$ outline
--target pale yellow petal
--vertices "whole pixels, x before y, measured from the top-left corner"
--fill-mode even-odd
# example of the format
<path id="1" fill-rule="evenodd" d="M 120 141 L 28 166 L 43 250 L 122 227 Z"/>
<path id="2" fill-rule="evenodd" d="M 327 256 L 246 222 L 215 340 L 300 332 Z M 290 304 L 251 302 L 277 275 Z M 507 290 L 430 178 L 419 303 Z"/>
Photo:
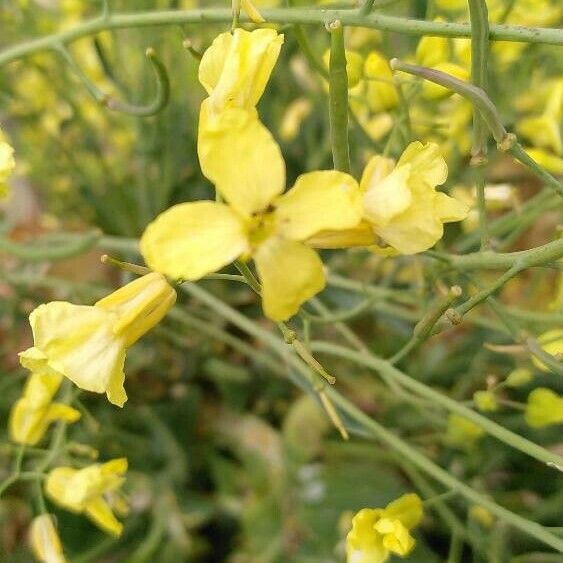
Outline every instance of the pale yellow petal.
<path id="1" fill-rule="evenodd" d="M 215 186 L 224 199 L 241 215 L 248 216 L 266 209 L 275 197 L 281 193 L 285 187 L 285 164 L 279 147 L 269 131 L 259 120 L 255 110 L 249 112 L 238 109 L 227 110 L 216 116 L 211 116 L 208 110 L 209 100 L 205 100 L 201 107 L 198 140 L 198 153 L 202 172 Z"/>
<path id="2" fill-rule="evenodd" d="M 362 200 L 358 184 L 352 176 L 338 171 L 331 170 L 312 172 L 299 176 L 293 188 L 276 200 L 275 205 L 275 215 L 278 222 L 278 231 L 282 236 L 294 240 L 303 240 L 323 230 L 333 230 L 354 228 L 360 222 L 362 215 Z"/>
<path id="3" fill-rule="evenodd" d="M 325 277 L 322 262 L 316 253 L 302 243 L 275 238 L 271 238 L 259 247 L 254 256 L 257 269 L 262 285 L 262 294 L 263 308 L 266 316 L 274 320 L 286 320 L 295 314 L 303 303 L 323 289 L 325 285 Z"/>
<path id="4" fill-rule="evenodd" d="M 438 192 L 435 198 L 435 210 L 440 220 L 445 223 L 460 221 L 466 218 L 469 212 L 469 208 L 466 204 L 455 198 L 451 197 L 444 193 Z"/>
<path id="5" fill-rule="evenodd" d="M 416 141 L 409 144 L 398 161 L 397 166 L 401 166 L 407 163 L 411 165 L 411 171 L 412 177 L 418 181 L 422 181 L 428 185 L 434 187 L 442 184 L 446 181 L 448 173 L 447 165 L 441 153 L 439 145 L 435 143 L 428 143 L 424 144 L 419 141 Z"/>
<path id="6" fill-rule="evenodd" d="M 176 205 L 159 215 L 145 230 L 140 243 L 141 252 L 148 266 L 152 269 L 163 273 L 174 279 L 196 280 L 227 265 L 249 249 L 243 222 L 227 205 L 208 201 L 200 201 Z"/>
<path id="7" fill-rule="evenodd" d="M 367 247 L 375 243 L 375 235 L 371 224 L 366 221 L 363 221 L 355 227 L 351 229 L 346 229 L 334 231 L 322 231 L 307 239 L 307 245 L 317 248 L 323 249 L 340 248 Z"/>
<path id="8" fill-rule="evenodd" d="M 387 176 L 392 172 L 395 166 L 395 162 L 391 159 L 380 155 L 374 155 L 367 163 L 362 174 L 360 185 L 360 189 L 364 192 L 377 185 Z"/>
<path id="9" fill-rule="evenodd" d="M 411 175 L 411 166 L 407 164 L 398 167 L 391 173 L 378 183 L 371 181 L 367 190 L 364 194 L 363 200 L 364 206 L 364 214 L 367 219 L 375 225 L 384 227 L 395 217 L 407 209 L 412 201 L 412 194 L 408 183 Z"/>
<path id="10" fill-rule="evenodd" d="M 233 34 L 225 33 L 218 36 L 202 58 L 199 70 L 199 79 L 208 92 L 213 112 L 219 112 L 229 108 L 251 109 L 255 107 L 263 93 L 279 55 L 284 36 L 271 29 L 258 29 L 250 32 L 237 27 Z"/>
<path id="11" fill-rule="evenodd" d="M 250 0 L 240 0 L 240 4 L 242 8 L 251 20 L 252 22 L 257 23 L 264 23 L 265 20 L 258 10 Z"/>
<path id="12" fill-rule="evenodd" d="M 115 320 L 112 315 L 96 307 L 80 306 L 65 302 L 51 302 L 40 306 L 31 313 L 30 320 L 36 348 L 43 354 L 49 367 L 68 378 L 82 389 L 99 393 L 106 392 L 110 379 L 123 372 L 125 357 L 125 346 L 123 340 L 115 337 L 113 330 Z"/>

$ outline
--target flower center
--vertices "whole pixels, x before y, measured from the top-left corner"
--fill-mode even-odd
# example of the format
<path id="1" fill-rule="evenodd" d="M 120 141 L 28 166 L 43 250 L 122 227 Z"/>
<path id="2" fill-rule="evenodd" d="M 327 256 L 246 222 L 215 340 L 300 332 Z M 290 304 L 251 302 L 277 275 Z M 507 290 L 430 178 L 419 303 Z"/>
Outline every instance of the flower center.
<path id="1" fill-rule="evenodd" d="M 277 224 L 277 220 L 274 209 L 270 208 L 262 212 L 258 213 L 251 218 L 248 234 L 249 240 L 252 247 L 255 248 L 262 244 L 266 240 L 272 236 L 276 230 Z"/>

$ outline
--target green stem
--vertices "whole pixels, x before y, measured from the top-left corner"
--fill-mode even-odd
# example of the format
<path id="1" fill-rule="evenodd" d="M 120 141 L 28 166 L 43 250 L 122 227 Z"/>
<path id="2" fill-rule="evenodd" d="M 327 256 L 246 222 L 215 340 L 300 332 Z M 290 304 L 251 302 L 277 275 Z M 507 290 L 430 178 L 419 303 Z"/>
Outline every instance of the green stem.
<path id="1" fill-rule="evenodd" d="M 43 51 L 52 49 L 57 45 L 71 43 L 83 37 L 97 34 L 105 30 L 193 23 L 227 23 L 232 21 L 232 11 L 228 8 L 211 8 L 207 9 L 154 11 L 135 13 L 114 13 L 88 20 L 69 29 L 47 36 L 23 42 L 0 52 L 0 66 L 12 61 Z M 329 10 L 320 8 L 270 9 L 261 10 L 262 14 L 268 22 L 286 24 L 290 23 L 322 25 L 338 19 L 346 26 L 366 27 L 418 36 L 425 35 L 449 37 L 471 37 L 471 26 L 466 24 L 417 20 L 381 14 L 364 15 L 358 10 Z M 491 25 L 489 37 L 493 40 L 551 44 L 563 45 L 563 30 L 554 28 L 534 28 L 521 26 Z M 241 15 L 241 22 L 248 22 L 249 18 Z"/>
<path id="2" fill-rule="evenodd" d="M 350 160 L 348 130 L 348 82 L 344 41 L 344 28 L 339 20 L 330 23 L 328 27 L 331 37 L 331 42 L 329 72 L 329 110 L 330 132 L 334 169 L 350 174 Z"/>
<path id="3" fill-rule="evenodd" d="M 385 373 L 404 387 L 427 399 L 451 412 L 458 414 L 470 420 L 491 435 L 508 445 L 544 463 L 553 463 L 563 467 L 563 457 L 540 446 L 510 431 L 478 413 L 462 405 L 455 400 L 414 379 L 396 368 L 387 361 L 370 354 L 360 353 L 341 346 L 325 342 L 313 342 L 310 347 L 315 351 L 343 358 L 381 373 Z"/>
<path id="4" fill-rule="evenodd" d="M 485 0 L 468 0 L 472 33 L 471 38 L 471 50 L 472 54 L 471 71 L 471 78 L 474 85 L 487 91 L 487 68 L 489 49 L 489 31 L 488 12 L 487 5 Z M 475 160 L 479 160 L 484 159 L 487 151 L 486 143 L 487 141 L 487 133 L 484 121 L 476 108 L 474 108 L 473 123 L 473 143 L 472 154 Z"/>

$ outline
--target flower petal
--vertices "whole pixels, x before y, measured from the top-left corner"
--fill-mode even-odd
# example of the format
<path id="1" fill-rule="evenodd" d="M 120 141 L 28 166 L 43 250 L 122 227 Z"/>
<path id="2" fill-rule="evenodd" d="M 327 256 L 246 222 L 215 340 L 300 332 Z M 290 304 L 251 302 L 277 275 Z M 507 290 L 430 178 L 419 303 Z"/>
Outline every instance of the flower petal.
<path id="1" fill-rule="evenodd" d="M 216 115 L 210 115 L 209 99 L 203 102 L 201 106 L 198 141 L 198 153 L 202 172 L 215 186 L 218 191 L 237 212 L 244 216 L 250 216 L 255 213 L 266 209 L 273 199 L 285 189 L 285 165 L 280 148 L 269 131 L 260 121 L 255 110 L 228 109 Z"/>
<path id="2" fill-rule="evenodd" d="M 101 495 L 90 500 L 86 503 L 85 510 L 86 515 L 99 527 L 110 534 L 117 537 L 121 535 L 123 528 L 122 523 L 118 521 L 107 502 Z"/>
<path id="3" fill-rule="evenodd" d="M 411 166 L 407 164 L 396 168 L 382 180 L 378 183 L 370 182 L 368 188 L 363 197 L 365 217 L 376 226 L 385 226 L 396 216 L 403 212 L 408 208 L 412 201 L 412 194 L 408 183 L 411 176 Z"/>
<path id="4" fill-rule="evenodd" d="M 407 163 L 411 165 L 411 172 L 413 179 L 422 181 L 432 187 L 443 184 L 447 180 L 448 170 L 447 165 L 440 151 L 440 147 L 435 143 L 422 144 L 419 140 L 409 144 L 401 156 L 397 164 L 397 168 Z"/>
<path id="5" fill-rule="evenodd" d="M 262 294 L 263 308 L 266 316 L 274 320 L 286 320 L 296 313 L 302 304 L 325 287 L 325 278 L 322 261 L 313 250 L 301 243 L 277 238 L 270 238 L 257 249 L 254 258 L 259 276 L 262 283 Z"/>
<path id="6" fill-rule="evenodd" d="M 250 32 L 238 27 L 233 33 L 221 33 L 205 52 L 200 63 L 198 78 L 209 94 L 214 111 L 221 111 L 230 107 L 244 108 L 249 109 L 255 107 L 262 95 L 278 58 L 284 37 L 272 29 L 258 29 Z"/>
<path id="7" fill-rule="evenodd" d="M 180 204 L 172 207 L 158 216 L 146 229 L 141 239 L 140 246 L 142 255 L 150 268 L 176 279 L 197 280 L 209 273 L 217 271 L 247 251 L 248 246 L 242 220 L 226 205 L 209 201 Z"/>
<path id="8" fill-rule="evenodd" d="M 113 330 L 114 320 L 111 315 L 98 308 L 86 306 L 80 306 L 65 302 L 51 302 L 40 306 L 31 313 L 30 320 L 36 348 L 43 354 L 49 367 L 68 378 L 81 388 L 90 391 L 101 393 L 106 392 L 109 382 L 115 378 L 122 378 L 125 355 L 125 348 L 123 340 L 115 337 Z M 24 362 L 26 357 L 26 350 L 23 354 Z M 122 406 L 123 402 L 115 403 Z"/>
<path id="9" fill-rule="evenodd" d="M 440 192 L 439 191 L 436 195 L 434 204 L 436 213 L 442 222 L 454 222 L 463 220 L 467 217 L 469 210 L 467 205 L 457 199 Z"/>
<path id="10" fill-rule="evenodd" d="M 316 248 L 327 249 L 361 247 L 367 247 L 375 243 L 375 234 L 371 225 L 366 221 L 361 221 L 357 226 L 351 229 L 335 230 L 322 231 L 307 239 L 307 245 Z"/>
<path id="11" fill-rule="evenodd" d="M 348 174 L 333 170 L 312 172 L 299 176 L 293 188 L 276 200 L 275 205 L 275 213 L 278 224 L 278 232 L 283 236 L 293 240 L 303 240 L 323 230 L 336 230 L 353 228 L 360 222 L 362 215 L 362 206 L 361 195 L 358 184 L 353 177 Z"/>

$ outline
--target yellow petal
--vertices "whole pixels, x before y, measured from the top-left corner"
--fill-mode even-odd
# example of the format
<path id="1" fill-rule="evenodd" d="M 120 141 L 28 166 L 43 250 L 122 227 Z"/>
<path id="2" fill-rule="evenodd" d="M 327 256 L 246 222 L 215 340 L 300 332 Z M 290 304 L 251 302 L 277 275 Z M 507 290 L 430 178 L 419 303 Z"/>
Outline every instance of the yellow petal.
<path id="1" fill-rule="evenodd" d="M 391 109 L 398 105 L 399 99 L 396 88 L 393 82 L 393 74 L 387 60 L 382 55 L 373 50 L 366 59 L 364 69 L 364 74 L 367 80 L 367 86 L 366 99 L 372 112 L 377 113 Z"/>
<path id="2" fill-rule="evenodd" d="M 45 491 L 53 501 L 67 509 L 76 512 L 80 512 L 82 508 L 80 500 L 76 500 L 73 495 L 73 491 L 69 486 L 73 477 L 79 471 L 71 467 L 62 466 L 52 469 L 47 476 L 45 483 Z"/>
<path id="3" fill-rule="evenodd" d="M 460 221 L 466 218 L 469 212 L 469 208 L 466 204 L 455 198 L 449 196 L 442 192 L 438 192 L 435 197 L 434 206 L 435 204 L 435 211 L 439 219 L 444 223 Z"/>
<path id="4" fill-rule="evenodd" d="M 275 238 L 271 238 L 261 245 L 254 254 L 254 258 L 259 276 L 262 283 L 262 294 L 263 308 L 266 316 L 274 320 L 286 320 L 295 314 L 303 303 L 323 289 L 325 285 L 325 279 L 323 265 L 317 254 L 302 243 Z"/>
<path id="5" fill-rule="evenodd" d="M 29 403 L 35 407 L 45 406 L 50 402 L 52 398 L 57 392 L 62 382 L 63 375 L 47 372 L 35 372 L 29 376 L 24 389 L 23 396 Z"/>
<path id="6" fill-rule="evenodd" d="M 243 222 L 227 205 L 208 201 L 200 201 L 176 205 L 159 215 L 145 230 L 140 243 L 141 252 L 146 262 L 151 269 L 161 272 L 175 279 L 197 280 L 209 273 L 217 271 L 248 250 L 248 246 Z"/>
<path id="7" fill-rule="evenodd" d="M 162 320 L 176 300 L 176 293 L 161 273 L 153 272 L 138 278 L 115 291 L 97 302 L 94 306 L 115 314 L 117 320 L 113 329 L 115 335 L 124 335 L 127 346 L 130 346 Z"/>
<path id="8" fill-rule="evenodd" d="M 392 172 L 395 166 L 395 163 L 392 159 L 384 157 L 380 155 L 374 155 L 367 163 L 362 174 L 360 184 L 360 188 L 363 192 L 367 191 L 370 187 L 374 187 L 379 184 L 382 180 Z"/>
<path id="9" fill-rule="evenodd" d="M 80 306 L 65 302 L 52 302 L 40 306 L 31 313 L 30 320 L 34 338 L 35 347 L 40 353 L 33 352 L 34 356 L 43 355 L 45 365 L 68 378 L 82 389 L 99 393 L 106 392 L 110 381 L 123 378 L 123 369 L 125 358 L 125 344 L 123 339 L 116 337 L 113 332 L 115 320 L 111 314 L 96 307 Z M 26 352 L 22 354 L 24 363 L 28 358 Z M 122 406 L 123 402 L 113 403 Z M 123 391 L 122 398 L 126 397 Z"/>
<path id="10" fill-rule="evenodd" d="M 215 186 L 218 191 L 231 206 L 240 214 L 248 217 L 267 208 L 273 199 L 285 189 L 285 164 L 279 147 L 271 134 L 259 120 L 255 110 L 249 112 L 237 109 L 231 109 L 214 116 L 209 114 L 209 100 L 205 100 L 201 105 L 198 141 L 198 153 L 202 172 Z"/>
<path id="11" fill-rule="evenodd" d="M 548 171 L 556 175 L 563 176 L 563 159 L 550 152 L 547 150 L 535 148 L 525 148 L 526 152 L 537 162 Z"/>
<path id="12" fill-rule="evenodd" d="M 395 217 L 407 209 L 412 201 L 412 194 L 408 182 L 411 175 L 411 166 L 407 164 L 398 167 L 390 174 L 378 183 L 371 181 L 363 199 L 364 205 L 364 214 L 367 219 L 375 225 L 384 227 Z"/>
<path id="13" fill-rule="evenodd" d="M 352 528 L 346 538 L 346 543 L 347 563 L 382 563 L 387 561 L 389 553 L 383 544 L 383 539 L 382 535 L 375 531 L 374 527 L 380 516 L 382 510 L 365 508 L 357 512 L 352 521 Z"/>
<path id="14" fill-rule="evenodd" d="M 284 36 L 271 29 L 260 29 L 249 32 L 238 27 L 232 35 L 228 33 L 220 34 L 202 56 L 199 69 L 199 79 L 208 92 L 213 112 L 219 112 L 231 107 L 251 109 L 255 107 L 263 93 L 279 55 Z"/>
<path id="15" fill-rule="evenodd" d="M 438 84 L 425 80 L 422 85 L 422 98 L 429 100 L 439 100 L 451 96 L 454 92 L 447 88 Z M 450 75 L 460 80 L 465 81 L 469 81 L 469 71 L 460 65 L 445 61 L 434 65 L 435 69 Z"/>
<path id="16" fill-rule="evenodd" d="M 402 496 L 388 504 L 384 510 L 385 516 L 393 520 L 398 520 L 409 530 L 415 527 L 421 522 L 423 514 L 423 507 L 421 498 L 416 493 L 409 493 Z"/>
<path id="17" fill-rule="evenodd" d="M 406 556 L 414 548 L 415 542 L 404 525 L 398 520 L 394 520 L 387 518 L 383 518 L 375 524 L 375 530 L 383 536 L 383 546 L 391 552 L 401 556 Z"/>
<path id="18" fill-rule="evenodd" d="M 307 240 L 307 244 L 315 248 L 321 248 L 323 249 L 338 248 L 366 247 L 374 244 L 375 240 L 375 235 L 371 224 L 366 221 L 363 221 L 354 228 L 334 231 L 322 231 Z"/>
<path id="19" fill-rule="evenodd" d="M 303 240 L 323 230 L 330 230 L 347 229 L 355 227 L 360 222 L 362 215 L 362 206 L 361 195 L 358 184 L 352 176 L 338 171 L 331 170 L 312 172 L 299 176 L 293 188 L 276 200 L 275 204 L 275 215 L 278 222 L 278 231 L 282 236 L 294 240 Z"/>
<path id="20" fill-rule="evenodd" d="M 85 508 L 86 515 L 100 528 L 110 534 L 116 537 L 121 535 L 123 528 L 122 523 L 118 521 L 107 502 L 100 496 L 92 499 L 87 502 Z"/>
<path id="21" fill-rule="evenodd" d="M 62 545 L 55 526 L 53 516 L 49 514 L 43 514 L 34 518 L 30 527 L 30 541 L 34 555 L 39 562 L 46 563 L 65 563 L 65 559 L 63 553 Z"/>
<path id="22" fill-rule="evenodd" d="M 411 176 L 418 181 L 422 181 L 428 185 L 434 187 L 442 184 L 446 181 L 448 173 L 447 165 L 441 153 L 439 145 L 435 143 L 428 143 L 424 144 L 419 141 L 416 141 L 409 144 L 398 161 L 397 166 L 401 166 L 407 163 L 411 165 Z"/>

